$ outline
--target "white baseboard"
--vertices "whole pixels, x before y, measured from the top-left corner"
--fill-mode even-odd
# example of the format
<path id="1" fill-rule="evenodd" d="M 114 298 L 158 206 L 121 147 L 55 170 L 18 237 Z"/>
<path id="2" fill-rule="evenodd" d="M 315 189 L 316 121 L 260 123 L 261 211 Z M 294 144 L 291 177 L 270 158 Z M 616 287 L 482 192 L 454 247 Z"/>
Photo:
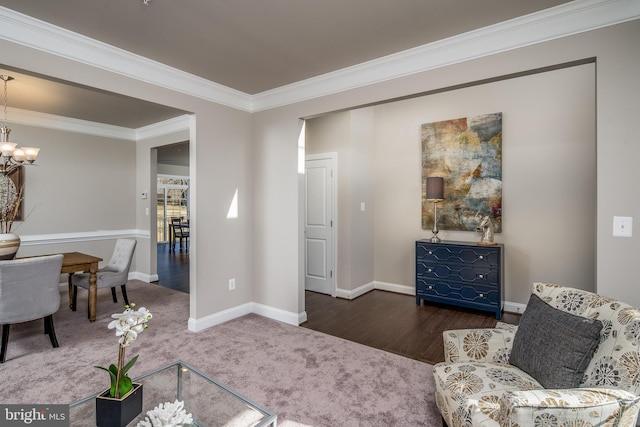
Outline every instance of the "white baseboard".
<path id="1" fill-rule="evenodd" d="M 368 283 L 363 285 L 353 290 L 349 290 L 341 289 L 340 288 L 336 289 L 336 297 L 347 299 L 354 299 L 376 288 L 373 281 Z"/>
<path id="2" fill-rule="evenodd" d="M 306 311 L 299 314 L 294 313 L 290 312 L 280 309 L 257 303 L 252 303 L 252 313 L 258 314 L 271 319 L 280 321 L 292 325 L 297 326 L 307 320 L 307 316 Z"/>
<path id="3" fill-rule="evenodd" d="M 298 314 L 265 305 L 251 302 L 243 304 L 199 319 L 189 318 L 188 323 L 188 329 L 193 332 L 198 332 L 248 314 L 253 313 L 275 320 L 296 326 L 298 326 L 307 320 L 307 316 L 306 311 Z"/>
<path id="4" fill-rule="evenodd" d="M 526 304 L 525 304 L 510 302 L 505 301 L 504 304 L 503 310 L 506 312 L 522 314 L 525 310 L 526 308 Z"/>
<path id="5" fill-rule="evenodd" d="M 193 332 L 198 332 L 217 325 L 251 313 L 252 311 L 252 303 L 246 303 L 241 305 L 206 316 L 202 318 L 196 319 L 190 317 L 188 321 L 188 329 Z"/>
<path id="6" fill-rule="evenodd" d="M 139 280 L 148 283 L 154 282 L 159 280 L 159 278 L 157 274 L 152 275 L 144 273 L 138 272 L 130 272 L 127 279 L 132 280 L 134 279 Z"/>
<path id="7" fill-rule="evenodd" d="M 375 289 L 383 290 L 387 291 L 392 292 L 415 296 L 415 286 L 408 286 L 385 282 L 381 282 L 375 281 Z"/>
<path id="8" fill-rule="evenodd" d="M 374 289 L 382 290 L 392 292 L 415 296 L 415 286 L 409 286 L 386 282 L 374 281 L 363 285 L 353 290 L 337 289 L 336 292 L 336 297 L 347 299 L 354 299 Z M 503 310 L 506 312 L 522 314 L 526 308 L 526 304 L 504 301 L 504 305 Z"/>
<path id="9" fill-rule="evenodd" d="M 374 281 L 360 286 L 354 290 L 336 289 L 336 297 L 347 299 L 354 299 L 362 295 L 375 289 L 383 290 L 393 292 L 410 295 L 415 295 L 415 287 L 385 282 Z"/>

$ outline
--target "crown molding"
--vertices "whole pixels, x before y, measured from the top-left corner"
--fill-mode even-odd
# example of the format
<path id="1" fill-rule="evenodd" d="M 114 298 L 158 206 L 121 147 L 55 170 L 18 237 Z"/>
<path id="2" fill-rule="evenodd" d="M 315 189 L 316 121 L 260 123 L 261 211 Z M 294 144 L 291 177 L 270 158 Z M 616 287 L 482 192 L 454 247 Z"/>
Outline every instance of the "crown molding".
<path id="1" fill-rule="evenodd" d="M 136 130 L 128 128 L 72 118 L 8 107 L 8 114 L 11 118 L 10 123 L 14 123 L 31 126 L 92 135 L 109 138 L 136 141 Z"/>
<path id="2" fill-rule="evenodd" d="M 640 18 L 640 0 L 577 0 L 559 6 L 445 39 L 305 80 L 254 95 L 252 105 L 252 112 L 265 110 L 340 92 L 459 63 L 539 43 L 621 23 Z"/>
<path id="3" fill-rule="evenodd" d="M 8 114 L 11 118 L 11 123 L 44 128 L 91 135 L 108 138 L 136 141 L 161 136 L 189 129 L 189 115 L 184 115 L 135 129 L 54 115 L 15 108 L 7 107 Z"/>
<path id="4" fill-rule="evenodd" d="M 640 0 L 576 0 L 571 2 L 511 20 L 404 51 L 333 72 L 253 95 L 247 94 L 176 69 L 5 8 L 0 6 L 0 38 L 15 43 L 151 84 L 248 112 L 261 111 L 356 88 L 495 54 L 640 18 Z"/>
<path id="5" fill-rule="evenodd" d="M 180 131 L 189 130 L 190 128 L 190 115 L 183 115 L 180 116 L 139 128 L 135 129 L 136 140 L 142 140 L 165 135 Z"/>
<path id="6" fill-rule="evenodd" d="M 193 96 L 230 107 L 248 111 L 251 107 L 251 97 L 244 93 L 190 74 L 158 62 L 70 31 L 20 13 L 4 7 L 0 6 L 0 38 L 14 43 L 105 70 Z"/>

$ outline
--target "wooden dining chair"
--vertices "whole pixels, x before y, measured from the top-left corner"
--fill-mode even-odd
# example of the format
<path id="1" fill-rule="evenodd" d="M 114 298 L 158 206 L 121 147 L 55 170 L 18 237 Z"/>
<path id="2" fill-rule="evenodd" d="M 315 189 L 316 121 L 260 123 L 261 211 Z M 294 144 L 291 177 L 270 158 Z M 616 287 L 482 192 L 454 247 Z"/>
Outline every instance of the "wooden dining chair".
<path id="1" fill-rule="evenodd" d="M 183 247 L 183 241 L 186 243 L 184 247 L 188 249 L 188 240 L 190 236 L 190 233 L 188 220 L 186 221 L 181 220 L 174 222 L 172 218 L 171 226 L 173 231 L 172 234 L 172 241 L 170 246 L 170 250 L 175 251 L 175 245 L 177 240 L 179 240 L 180 247 L 180 251 L 182 251 Z"/>

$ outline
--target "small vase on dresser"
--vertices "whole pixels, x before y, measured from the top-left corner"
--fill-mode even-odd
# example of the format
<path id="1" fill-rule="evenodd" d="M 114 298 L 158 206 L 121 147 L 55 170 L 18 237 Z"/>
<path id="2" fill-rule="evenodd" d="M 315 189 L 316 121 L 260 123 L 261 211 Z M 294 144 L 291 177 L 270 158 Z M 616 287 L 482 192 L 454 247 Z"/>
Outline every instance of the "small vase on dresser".
<path id="1" fill-rule="evenodd" d="M 20 247 L 21 239 L 17 234 L 11 233 L 0 233 L 0 260 L 9 260 L 14 259 Z"/>

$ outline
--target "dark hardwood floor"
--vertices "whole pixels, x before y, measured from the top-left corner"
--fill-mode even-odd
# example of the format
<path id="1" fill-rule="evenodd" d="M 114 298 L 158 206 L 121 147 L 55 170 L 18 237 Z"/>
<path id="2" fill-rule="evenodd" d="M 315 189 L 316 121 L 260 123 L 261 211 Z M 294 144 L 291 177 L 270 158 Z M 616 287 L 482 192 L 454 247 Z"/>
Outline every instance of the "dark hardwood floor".
<path id="1" fill-rule="evenodd" d="M 352 300 L 347 300 L 309 291 L 305 291 L 307 319 L 301 326 L 376 348 L 432 364 L 444 361 L 442 333 L 444 330 L 495 326 L 496 322 L 494 314 L 433 304 L 416 305 L 414 296 L 374 290 Z M 507 323 L 517 324 L 521 315 L 505 313 L 501 320 Z"/>
<path id="2" fill-rule="evenodd" d="M 157 244 L 157 271 L 159 279 L 156 283 L 161 286 L 187 293 L 189 293 L 189 253 L 185 250 L 180 251 L 176 244 L 176 251 L 169 251 L 169 244 Z"/>

